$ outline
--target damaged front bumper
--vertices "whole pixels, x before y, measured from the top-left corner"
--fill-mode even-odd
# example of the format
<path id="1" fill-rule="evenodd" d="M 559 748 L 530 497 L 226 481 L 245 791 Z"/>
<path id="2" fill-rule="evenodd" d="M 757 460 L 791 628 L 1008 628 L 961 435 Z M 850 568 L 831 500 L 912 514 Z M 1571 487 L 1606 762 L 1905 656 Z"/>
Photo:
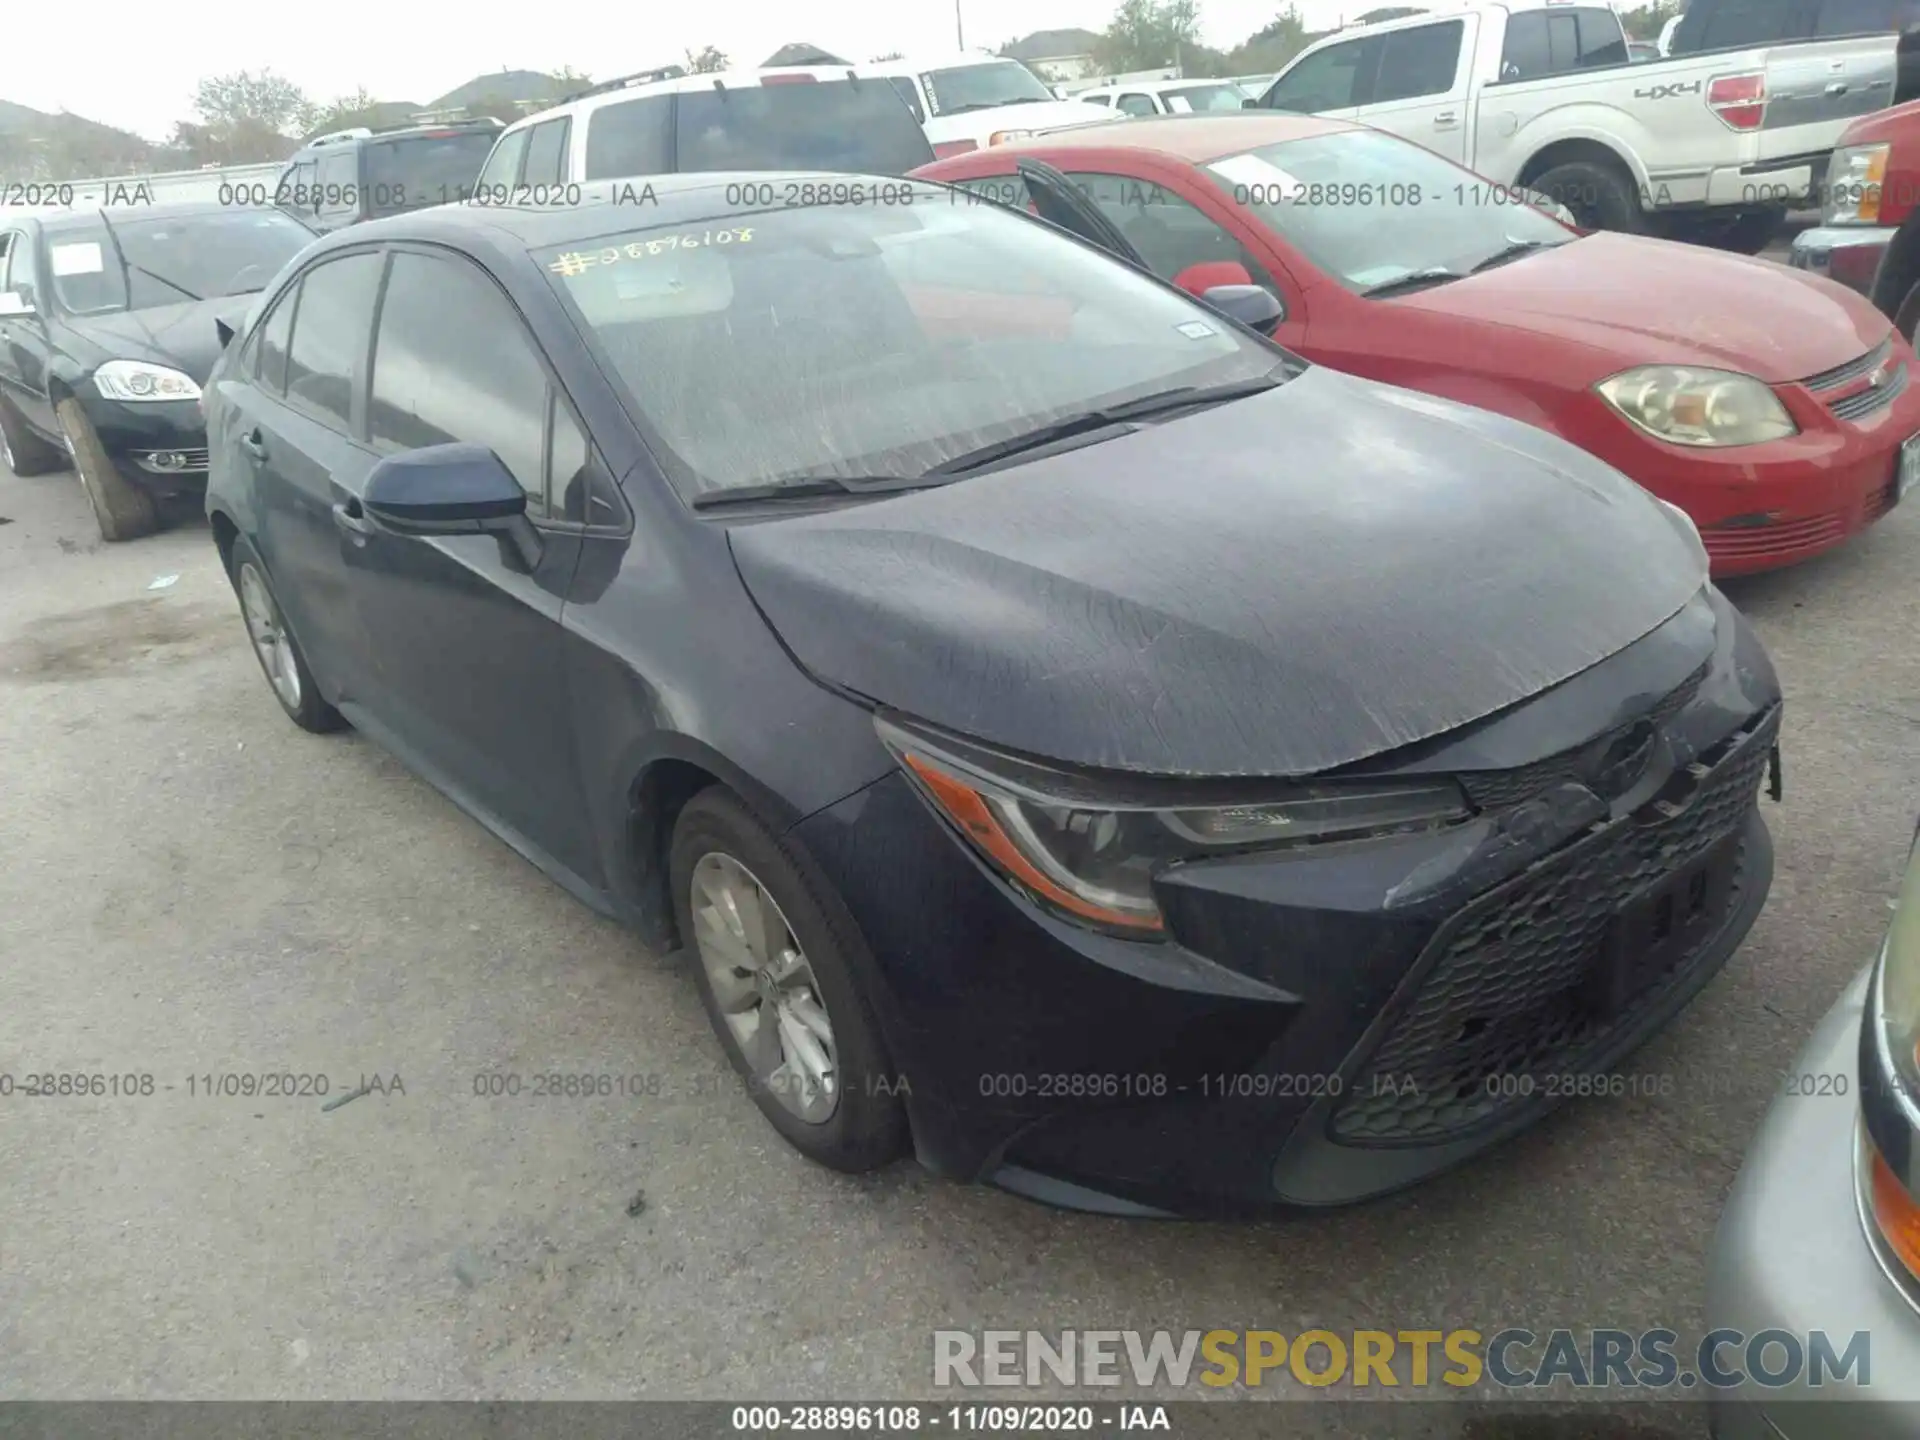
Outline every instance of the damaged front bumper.
<path id="1" fill-rule="evenodd" d="M 1708 593 L 1666 626 L 1564 686 L 1368 773 L 1455 775 L 1480 807 L 1472 820 L 1448 829 L 1234 856 L 1173 867 L 1156 888 L 1170 938 L 1155 944 L 1102 935 L 1034 907 L 955 842 L 901 777 L 889 777 L 800 825 L 798 835 L 838 883 L 877 959 L 867 981 L 906 1094 L 919 1155 L 936 1172 L 995 1183 L 1051 1203 L 1128 1214 L 1204 1214 L 1349 1203 L 1400 1188 L 1449 1167 L 1539 1119 L 1566 1091 L 1559 1078 L 1605 1071 L 1666 1022 L 1720 968 L 1757 918 L 1772 879 L 1772 848 L 1756 805 L 1764 785 L 1778 786 L 1779 693 L 1764 653 L 1725 600 Z"/>

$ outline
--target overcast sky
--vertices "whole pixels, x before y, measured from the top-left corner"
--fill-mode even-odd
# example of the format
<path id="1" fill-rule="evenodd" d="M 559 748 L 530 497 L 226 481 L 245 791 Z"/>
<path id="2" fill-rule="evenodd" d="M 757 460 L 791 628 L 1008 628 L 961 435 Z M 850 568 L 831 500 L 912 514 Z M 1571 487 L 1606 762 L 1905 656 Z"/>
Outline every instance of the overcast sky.
<path id="1" fill-rule="evenodd" d="M 378 98 L 426 102 L 480 73 L 511 67 L 547 71 L 569 66 L 598 79 L 680 61 L 684 50 L 714 44 L 739 64 L 756 64 L 784 42 L 803 39 L 858 61 L 891 51 L 952 50 L 956 40 L 951 0 L 812 0 L 804 9 L 770 0 L 726 0 L 704 5 L 577 4 L 566 10 L 492 4 L 464 7 L 410 0 L 330 0 L 322 6 L 275 5 L 262 0 L 199 0 L 184 7 L 129 6 L 122 0 L 82 7 L 23 2 L 10 5 L 0 49 L 21 62 L 0 67 L 0 97 L 44 111 L 64 109 L 159 140 L 189 113 L 194 85 L 203 76 L 270 67 L 322 103 L 363 85 Z M 1105 28 L 1115 0 L 961 0 L 966 44 L 993 46 L 1041 28 Z M 1200 0 L 1205 42 L 1226 49 L 1272 20 L 1284 0 Z M 1324 26 L 1386 0 L 1301 0 L 1309 26 Z"/>

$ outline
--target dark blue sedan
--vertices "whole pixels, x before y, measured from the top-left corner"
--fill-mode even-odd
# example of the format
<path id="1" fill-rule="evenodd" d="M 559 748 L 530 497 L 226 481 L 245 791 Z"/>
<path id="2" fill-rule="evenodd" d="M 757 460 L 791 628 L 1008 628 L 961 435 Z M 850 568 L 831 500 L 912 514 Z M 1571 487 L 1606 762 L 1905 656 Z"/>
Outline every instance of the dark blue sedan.
<path id="1" fill-rule="evenodd" d="M 585 902 L 688 954 L 719 1039 L 769 1121 L 804 1154 L 842 1169 L 871 1168 L 910 1148 L 935 1171 L 1124 1214 L 1337 1204 L 1410 1184 L 1520 1129 L 1669 1020 L 1738 947 L 1768 893 L 1772 853 L 1757 801 L 1776 754 L 1780 692 L 1758 641 L 1713 588 L 1691 524 L 1600 462 L 1520 422 L 1310 366 L 1271 343 L 1272 297 L 1227 285 L 1202 303 L 1025 214 L 921 181 L 754 174 L 620 184 L 564 210 L 446 207 L 355 227 L 313 244 L 264 293 L 209 382 L 210 519 L 264 672 L 286 713 L 314 732 L 351 724 L 404 760 Z"/>

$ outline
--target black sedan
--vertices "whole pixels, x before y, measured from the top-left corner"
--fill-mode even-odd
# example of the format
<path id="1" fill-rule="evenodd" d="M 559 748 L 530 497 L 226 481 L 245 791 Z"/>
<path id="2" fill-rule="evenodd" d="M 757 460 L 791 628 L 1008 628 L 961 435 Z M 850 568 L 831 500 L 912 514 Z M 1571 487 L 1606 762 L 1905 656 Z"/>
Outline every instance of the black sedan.
<path id="1" fill-rule="evenodd" d="M 81 480 L 104 539 L 117 542 L 148 534 L 160 523 L 159 499 L 204 490 L 208 462 L 199 390 L 221 349 L 216 322 L 239 323 L 256 293 L 314 236 L 308 226 L 275 211 L 233 209 L 207 204 L 93 210 L 0 222 L 0 459 L 15 474 L 31 475 L 72 466 Z"/>
<path id="2" fill-rule="evenodd" d="M 1310 366 L 1238 322 L 1022 213 L 921 182 L 753 175 L 655 178 L 649 204 L 618 189 L 566 210 L 439 208 L 323 239 L 265 298 L 209 386 L 210 519 L 265 674 L 290 717 L 316 732 L 349 722 L 402 758 L 583 901 L 688 954 L 720 1041 L 770 1122 L 805 1155 L 854 1170 L 911 1149 L 931 1168 L 1063 1204 L 1140 1214 L 1336 1204 L 1404 1186 L 1513 1133 L 1661 1026 L 1728 958 L 1763 906 L 1773 862 L 1758 804 L 1781 718 L 1772 666 L 1740 616 L 1707 584 L 1705 553 L 1687 520 L 1573 446 L 1509 419 Z"/>

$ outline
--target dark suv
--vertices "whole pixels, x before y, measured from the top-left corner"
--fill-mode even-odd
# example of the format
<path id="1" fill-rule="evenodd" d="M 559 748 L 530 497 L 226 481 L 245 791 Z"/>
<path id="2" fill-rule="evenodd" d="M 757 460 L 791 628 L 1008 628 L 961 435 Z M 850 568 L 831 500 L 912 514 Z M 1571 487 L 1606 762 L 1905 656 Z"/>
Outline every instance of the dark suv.
<path id="1" fill-rule="evenodd" d="M 496 118 L 482 118 L 445 124 L 411 126 L 377 132 L 366 128 L 342 130 L 313 138 L 291 157 L 275 184 L 274 203 L 323 233 L 359 222 L 469 198 L 476 176 L 504 127 Z"/>

